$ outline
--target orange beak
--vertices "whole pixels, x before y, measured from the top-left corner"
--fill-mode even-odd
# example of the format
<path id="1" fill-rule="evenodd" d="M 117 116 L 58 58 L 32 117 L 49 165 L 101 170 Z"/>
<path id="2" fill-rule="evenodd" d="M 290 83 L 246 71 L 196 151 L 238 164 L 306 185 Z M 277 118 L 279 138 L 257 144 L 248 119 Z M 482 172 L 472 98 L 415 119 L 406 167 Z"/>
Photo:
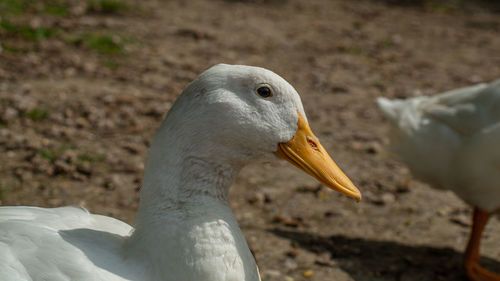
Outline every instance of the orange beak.
<path id="1" fill-rule="evenodd" d="M 331 158 L 312 132 L 309 126 L 299 111 L 299 115 L 298 124 L 298 128 L 293 138 L 287 142 L 278 144 L 278 150 L 274 153 L 279 157 L 290 162 L 295 166 L 316 178 L 319 182 L 336 191 L 351 197 L 355 199 L 359 202 L 361 198 L 361 193 L 345 174 L 341 170 Z"/>

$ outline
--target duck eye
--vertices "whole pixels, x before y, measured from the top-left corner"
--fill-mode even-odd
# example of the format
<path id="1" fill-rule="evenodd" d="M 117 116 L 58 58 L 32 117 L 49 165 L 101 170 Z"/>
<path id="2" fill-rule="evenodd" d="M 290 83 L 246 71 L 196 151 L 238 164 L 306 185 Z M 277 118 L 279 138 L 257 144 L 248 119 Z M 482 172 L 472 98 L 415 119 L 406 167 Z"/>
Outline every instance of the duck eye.
<path id="1" fill-rule="evenodd" d="M 260 86 L 257 90 L 257 92 L 261 97 L 266 98 L 270 97 L 272 96 L 272 92 L 270 88 L 265 86 L 261 87 Z"/>

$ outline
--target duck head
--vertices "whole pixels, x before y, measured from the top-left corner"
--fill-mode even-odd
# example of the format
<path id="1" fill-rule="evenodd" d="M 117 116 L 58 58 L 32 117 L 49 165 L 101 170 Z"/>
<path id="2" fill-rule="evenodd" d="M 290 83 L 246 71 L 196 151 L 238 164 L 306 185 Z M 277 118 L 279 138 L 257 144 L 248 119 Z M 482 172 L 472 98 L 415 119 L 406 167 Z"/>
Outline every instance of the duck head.
<path id="1" fill-rule="evenodd" d="M 172 107 L 163 126 L 169 125 L 168 134 L 182 136 L 184 145 L 183 153 L 195 153 L 201 157 L 214 159 L 215 162 L 243 163 L 259 158 L 279 157 L 289 162 L 314 177 L 323 184 L 334 190 L 349 196 L 359 201 L 361 197 L 360 192 L 330 157 L 310 128 L 298 93 L 287 81 L 271 71 L 258 67 L 220 64 L 210 68 L 188 85 Z"/>

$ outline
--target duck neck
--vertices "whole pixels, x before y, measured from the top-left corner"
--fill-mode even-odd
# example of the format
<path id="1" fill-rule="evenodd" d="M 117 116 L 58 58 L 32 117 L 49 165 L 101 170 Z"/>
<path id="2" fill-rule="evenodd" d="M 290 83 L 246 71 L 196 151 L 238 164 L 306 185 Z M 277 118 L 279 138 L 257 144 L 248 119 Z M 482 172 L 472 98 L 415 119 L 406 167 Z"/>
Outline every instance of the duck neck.
<path id="1" fill-rule="evenodd" d="M 154 161 L 148 161 L 148 167 L 144 177 L 139 208 L 136 219 L 136 231 L 140 231 L 142 227 L 146 227 L 153 225 L 161 224 L 166 220 L 171 220 L 175 215 L 179 219 L 186 219 L 183 217 L 194 215 L 204 204 L 212 204 L 227 205 L 227 199 L 229 188 L 233 180 L 239 169 L 239 165 L 218 162 L 213 159 L 194 156 L 187 156 L 178 160 L 170 159 L 161 163 L 154 163 Z"/>
<path id="2" fill-rule="evenodd" d="M 248 248 L 246 241 L 228 204 L 227 197 L 230 186 L 241 165 L 237 163 L 224 163 L 216 161 L 212 158 L 204 158 L 189 156 L 177 160 L 173 157 L 160 163 L 153 162 L 161 157 L 153 156 L 144 178 L 140 206 L 137 214 L 135 230 L 125 244 L 125 256 L 144 265 L 152 275 L 150 280 L 161 280 L 165 276 L 181 277 L 185 280 L 228 280 L 218 275 L 223 273 L 237 278 L 233 280 L 260 280 L 254 258 Z"/>
<path id="3" fill-rule="evenodd" d="M 191 223 L 193 218 L 207 217 L 216 215 L 226 219 L 234 217 L 228 205 L 227 199 L 229 188 L 241 166 L 241 161 L 223 156 L 228 154 L 207 142 L 194 146 L 188 141 L 192 138 L 178 133 L 179 138 L 168 138 L 172 130 L 164 127 L 160 130 L 152 141 L 141 190 L 139 207 L 136 217 L 134 232 L 130 240 L 131 244 L 140 244 L 151 235 L 168 235 Z"/>

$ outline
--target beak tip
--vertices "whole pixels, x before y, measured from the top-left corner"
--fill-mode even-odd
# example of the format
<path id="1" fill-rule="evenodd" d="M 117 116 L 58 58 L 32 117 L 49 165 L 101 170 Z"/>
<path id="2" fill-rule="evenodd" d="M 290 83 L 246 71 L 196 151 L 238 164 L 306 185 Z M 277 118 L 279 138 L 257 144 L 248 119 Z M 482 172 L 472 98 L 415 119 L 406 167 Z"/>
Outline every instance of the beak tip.
<path id="1" fill-rule="evenodd" d="M 356 200 L 357 204 L 358 203 L 361 201 L 362 197 L 361 193 L 358 191 L 354 193 L 349 197 L 351 197 Z"/>
<path id="2" fill-rule="evenodd" d="M 326 185 L 331 189 L 347 196 L 354 199 L 358 203 L 362 200 L 362 195 L 360 191 L 355 186 L 351 184 L 347 185 L 342 185 L 335 184 L 331 185 Z"/>

